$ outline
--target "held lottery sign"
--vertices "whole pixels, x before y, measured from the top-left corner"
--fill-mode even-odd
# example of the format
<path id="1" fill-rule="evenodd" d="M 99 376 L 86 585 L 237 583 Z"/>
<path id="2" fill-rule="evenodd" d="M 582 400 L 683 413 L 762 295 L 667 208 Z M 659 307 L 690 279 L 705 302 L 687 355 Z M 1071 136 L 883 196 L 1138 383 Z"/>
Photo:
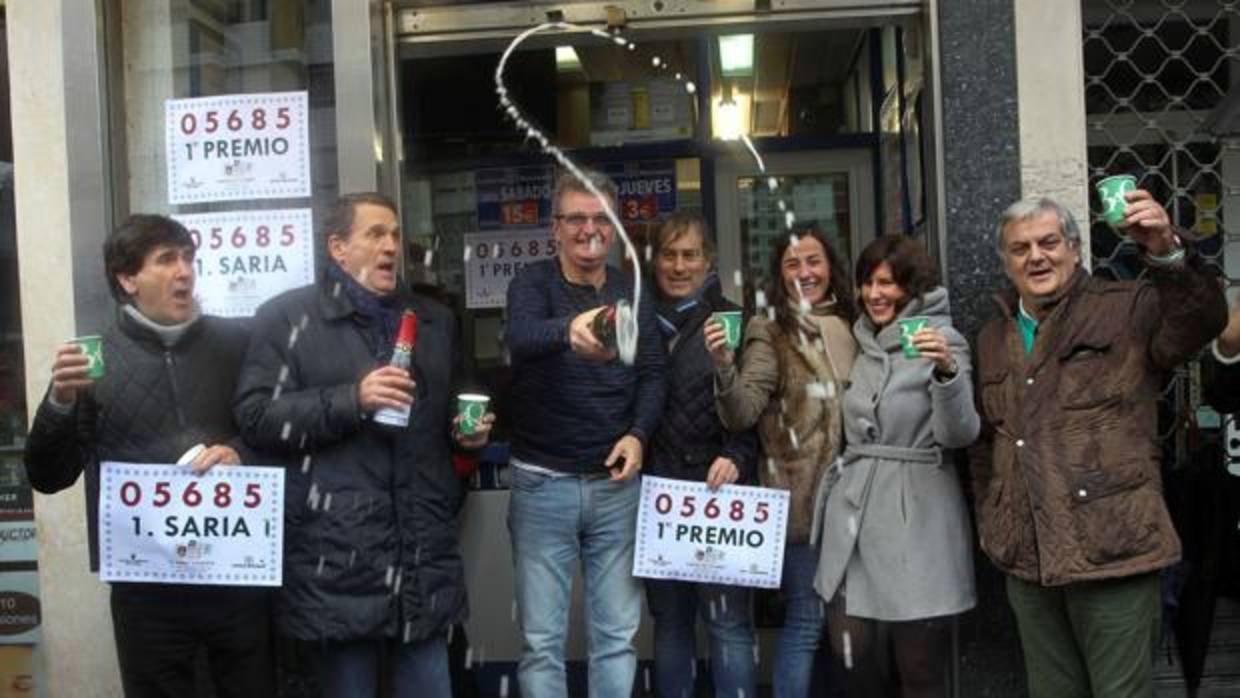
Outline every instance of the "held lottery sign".
<path id="1" fill-rule="evenodd" d="M 168 190 L 170 204 L 252 199 L 308 197 L 310 192 L 307 92 L 294 92 L 225 95 L 201 98 L 167 100 L 165 104 Z"/>
<path id="2" fill-rule="evenodd" d="M 195 245 L 196 293 L 204 313 L 230 317 L 251 315 L 262 302 L 282 291 L 311 283 L 314 279 L 312 217 L 310 208 L 227 212 L 173 216 L 188 228 Z"/>
<path id="3" fill-rule="evenodd" d="M 101 576 L 104 581 L 134 581 L 185 584 L 279 586 L 282 581 L 283 502 L 284 472 L 281 468 L 246 466 L 218 466 L 199 477 L 183 466 L 103 462 L 101 468 L 98 522 Z"/>
<path id="4" fill-rule="evenodd" d="M 753 587 L 778 588 L 781 578 L 789 497 L 786 491 L 755 487 L 729 485 L 712 492 L 704 483 L 643 476 L 639 509 L 633 575 L 637 576 Z"/>

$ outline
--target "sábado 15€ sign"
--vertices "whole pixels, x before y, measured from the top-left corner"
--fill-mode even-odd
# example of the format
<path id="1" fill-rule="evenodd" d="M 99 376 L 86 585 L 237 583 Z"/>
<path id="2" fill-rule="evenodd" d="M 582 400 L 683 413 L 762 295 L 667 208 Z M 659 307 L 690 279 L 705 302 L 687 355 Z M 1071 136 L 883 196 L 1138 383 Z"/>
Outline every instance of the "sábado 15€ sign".
<path id="1" fill-rule="evenodd" d="M 787 491 L 756 487 L 727 485 L 712 492 L 704 483 L 643 476 L 639 510 L 633 576 L 751 587 L 776 588 L 780 586 L 788 512 L 789 496 Z"/>
<path id="2" fill-rule="evenodd" d="M 98 522 L 101 580 L 246 586 L 279 586 L 282 581 L 283 510 L 284 471 L 280 468 L 249 466 L 217 466 L 199 477 L 186 466 L 102 462 Z"/>

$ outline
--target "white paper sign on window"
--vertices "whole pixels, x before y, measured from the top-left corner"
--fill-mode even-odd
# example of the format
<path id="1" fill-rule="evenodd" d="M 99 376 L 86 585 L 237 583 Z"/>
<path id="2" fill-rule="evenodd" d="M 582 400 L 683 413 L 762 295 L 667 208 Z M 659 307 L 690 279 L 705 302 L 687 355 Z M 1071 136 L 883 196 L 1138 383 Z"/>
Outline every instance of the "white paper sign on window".
<path id="1" fill-rule="evenodd" d="M 464 234 L 465 256 L 465 276 L 468 308 L 501 308 L 506 306 L 506 295 L 509 282 L 522 267 L 529 263 L 556 256 L 558 247 L 552 233 L 545 229 L 527 229 L 472 233 Z"/>
<path id="2" fill-rule="evenodd" d="M 309 197 L 310 191 L 308 100 L 306 91 L 293 92 L 242 94 L 166 101 L 167 167 L 169 204 L 179 204 L 237 200 Z"/>
<path id="3" fill-rule="evenodd" d="M 310 209 L 278 209 L 179 215 L 174 217 L 189 229 L 197 247 L 195 263 L 197 297 L 204 313 L 228 317 L 251 316 L 262 302 L 283 291 L 312 283 L 314 279 L 314 237 L 312 233 L 312 213 Z"/>

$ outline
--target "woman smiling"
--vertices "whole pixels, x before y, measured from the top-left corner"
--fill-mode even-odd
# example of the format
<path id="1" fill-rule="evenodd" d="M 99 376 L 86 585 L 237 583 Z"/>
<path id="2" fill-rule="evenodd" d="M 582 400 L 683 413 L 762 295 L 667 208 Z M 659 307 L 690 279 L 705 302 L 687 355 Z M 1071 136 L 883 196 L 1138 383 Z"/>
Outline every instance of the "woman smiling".
<path id="1" fill-rule="evenodd" d="M 898 671 L 898 694 L 905 698 L 946 696 L 945 669 L 950 639 L 950 617 L 975 605 L 970 525 L 956 470 L 943 456 L 943 449 L 967 447 L 977 436 L 980 422 L 973 403 L 968 346 L 952 327 L 947 296 L 922 245 L 906 236 L 882 236 L 865 247 L 857 263 L 862 316 L 853 327 L 860 348 L 842 404 L 847 445 L 841 460 L 840 480 L 827 496 L 821 519 L 821 553 L 815 587 L 828 602 L 832 648 L 854 669 L 849 674 L 849 695 L 893 695 L 884 688 L 881 642 L 888 642 Z"/>

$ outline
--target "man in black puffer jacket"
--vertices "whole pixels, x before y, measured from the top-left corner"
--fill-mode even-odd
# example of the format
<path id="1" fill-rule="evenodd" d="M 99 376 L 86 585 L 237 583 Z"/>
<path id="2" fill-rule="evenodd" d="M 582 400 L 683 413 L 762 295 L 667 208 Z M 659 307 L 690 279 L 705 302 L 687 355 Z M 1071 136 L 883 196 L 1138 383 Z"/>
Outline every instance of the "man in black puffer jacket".
<path id="1" fill-rule="evenodd" d="M 731 434 L 722 425 L 715 409 L 714 366 L 704 339 L 704 327 L 714 312 L 741 310 L 722 296 L 717 276 L 710 272 L 714 256 L 706 221 L 700 216 L 680 213 L 670 216 L 650 242 L 655 254 L 655 284 L 657 291 L 657 317 L 668 354 L 666 366 L 667 400 L 662 419 L 653 437 L 648 475 L 705 482 L 712 488 L 737 482 L 748 484 L 754 479 L 758 437 L 752 430 Z M 647 602 L 655 622 L 655 651 L 657 694 L 665 696 L 695 696 L 693 673 L 685 669 L 695 661 L 697 615 L 701 615 L 709 630 L 714 686 L 716 696 L 756 696 L 753 629 L 750 614 L 750 594 L 747 588 L 664 580 L 646 579 Z"/>
<path id="2" fill-rule="evenodd" d="M 449 697 L 446 633 L 466 616 L 466 590 L 457 542 L 458 480 L 452 465 L 453 443 L 472 450 L 485 444 L 493 416 L 487 415 L 478 431 L 466 437 L 454 429 L 453 409 L 460 353 L 456 320 L 449 309 L 400 283 L 400 231 L 394 203 L 380 194 L 363 193 L 342 196 L 327 219 L 325 234 L 330 259 L 321 282 L 280 295 L 261 306 L 235 398 L 235 412 L 246 442 L 287 463 L 284 585 L 276 612 L 283 634 L 314 643 L 319 650 L 323 696 L 374 698 L 381 653 L 391 653 L 393 696 Z M 417 315 L 417 333 L 409 371 L 389 365 L 401 315 L 408 308 Z M 395 428 L 372 419 L 380 409 L 410 407 L 407 426 Z"/>
<path id="3" fill-rule="evenodd" d="M 246 329 L 236 321 L 200 315 L 193 299 L 195 245 L 182 224 L 159 215 L 133 215 L 110 236 L 104 247 L 107 281 L 121 308 L 101 339 L 106 371 L 97 381 L 88 378 L 88 359 L 74 343 L 61 346 L 54 361 L 51 387 L 37 412 L 27 445 L 25 462 L 29 479 L 35 490 L 50 494 L 71 486 L 85 471 L 91 571 L 99 570 L 97 522 L 100 461 L 175 464 L 192 446 L 207 445 L 190 464 L 200 473 L 217 464 L 237 464 L 245 453 L 232 418 L 231 396 L 247 343 Z M 111 593 L 113 625 L 124 690 L 128 698 L 182 698 L 195 696 L 194 659 L 199 649 L 206 647 L 216 694 L 222 698 L 266 698 L 275 688 L 269 628 L 268 593 L 265 589 L 144 583 L 113 583 Z"/>

